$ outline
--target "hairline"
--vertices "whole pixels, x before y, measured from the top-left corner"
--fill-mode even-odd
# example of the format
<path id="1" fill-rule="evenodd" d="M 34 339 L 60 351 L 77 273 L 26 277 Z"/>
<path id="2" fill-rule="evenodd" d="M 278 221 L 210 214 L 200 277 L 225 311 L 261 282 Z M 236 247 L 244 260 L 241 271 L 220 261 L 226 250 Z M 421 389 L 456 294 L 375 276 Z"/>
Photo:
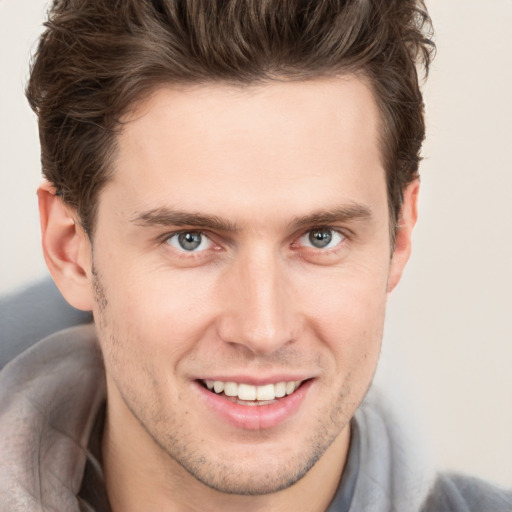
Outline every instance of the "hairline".
<path id="1" fill-rule="evenodd" d="M 96 225 L 99 201 L 99 196 L 116 171 L 116 161 L 118 154 L 118 143 L 125 126 L 135 119 L 140 108 L 162 89 L 171 88 L 178 90 L 191 90 L 216 85 L 230 87 L 241 90 L 267 86 L 274 83 L 286 83 L 290 82 L 301 83 L 332 79 L 353 78 L 363 83 L 368 89 L 378 111 L 377 130 L 377 141 L 380 160 L 385 173 L 386 183 L 386 200 L 388 207 L 389 231 L 391 248 L 393 252 L 395 238 L 398 227 L 399 212 L 394 212 L 388 183 L 387 154 L 387 147 L 385 113 L 378 99 L 377 93 L 370 77 L 364 68 L 352 69 L 340 65 L 339 69 L 320 72 L 296 71 L 292 73 L 273 73 L 257 76 L 250 80 L 220 78 L 212 77 L 208 79 L 194 80 L 172 80 L 164 79 L 148 82 L 120 113 L 113 135 L 111 149 L 104 162 L 106 179 L 100 188 L 96 192 L 88 221 L 88 226 L 83 225 L 79 210 L 77 215 L 92 244 Z"/>

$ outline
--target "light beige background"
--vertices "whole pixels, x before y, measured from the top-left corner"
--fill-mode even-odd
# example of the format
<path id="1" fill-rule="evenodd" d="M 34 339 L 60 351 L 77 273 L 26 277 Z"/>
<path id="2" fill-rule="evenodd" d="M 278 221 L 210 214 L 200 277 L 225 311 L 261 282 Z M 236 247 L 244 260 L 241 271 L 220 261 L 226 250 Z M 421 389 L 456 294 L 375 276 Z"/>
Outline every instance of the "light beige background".
<path id="1" fill-rule="evenodd" d="M 428 139 L 424 149 L 419 223 L 415 235 L 413 256 L 402 282 L 391 298 L 379 381 L 400 391 L 428 440 L 426 444 L 440 466 L 469 472 L 512 487 L 512 60 L 512 0 L 432 0 L 428 3 L 437 31 L 438 55 L 426 88 Z M 26 104 L 22 91 L 27 72 L 28 56 L 40 29 L 45 3 L 35 0 L 2 0 L 0 10 L 0 293 L 7 293 L 46 273 L 40 250 L 35 191 L 40 178 L 37 133 L 34 117 Z"/>

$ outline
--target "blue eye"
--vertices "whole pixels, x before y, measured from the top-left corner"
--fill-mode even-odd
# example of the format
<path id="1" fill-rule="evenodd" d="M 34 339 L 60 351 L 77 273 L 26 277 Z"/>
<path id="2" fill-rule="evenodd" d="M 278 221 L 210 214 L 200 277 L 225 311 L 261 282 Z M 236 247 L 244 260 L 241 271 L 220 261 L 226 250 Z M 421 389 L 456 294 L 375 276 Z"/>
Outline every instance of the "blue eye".
<path id="1" fill-rule="evenodd" d="M 307 232 L 299 238 L 300 245 L 317 249 L 329 249 L 335 247 L 343 241 L 345 237 L 340 233 L 330 228 L 317 228 Z"/>
<path id="2" fill-rule="evenodd" d="M 178 250 L 189 252 L 199 252 L 208 249 L 212 243 L 204 234 L 198 231 L 186 231 L 178 233 L 171 236 L 167 239 L 167 243 Z"/>

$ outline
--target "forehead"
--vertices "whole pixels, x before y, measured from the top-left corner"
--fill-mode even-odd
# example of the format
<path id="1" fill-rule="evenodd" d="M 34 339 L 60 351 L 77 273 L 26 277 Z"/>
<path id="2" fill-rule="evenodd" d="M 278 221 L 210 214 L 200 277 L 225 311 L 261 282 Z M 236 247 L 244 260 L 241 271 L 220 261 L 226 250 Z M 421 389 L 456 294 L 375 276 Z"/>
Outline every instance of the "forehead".
<path id="1" fill-rule="evenodd" d="M 159 88 L 126 117 L 124 127 L 118 142 L 118 150 L 113 178 L 103 195 L 123 200 L 128 213 L 166 206 L 189 210 L 206 209 L 211 214 L 222 215 L 223 207 L 240 206 L 239 214 L 254 215 L 255 210 L 295 208 L 294 214 L 307 214 L 307 208 L 318 208 L 318 189 L 326 202 L 349 202 L 374 189 L 381 193 L 384 180 L 378 141 L 379 113 L 371 91 L 363 81 L 353 76 L 297 82 L 271 82 L 243 87 L 224 84 L 211 84 L 196 86 L 168 86 Z"/>

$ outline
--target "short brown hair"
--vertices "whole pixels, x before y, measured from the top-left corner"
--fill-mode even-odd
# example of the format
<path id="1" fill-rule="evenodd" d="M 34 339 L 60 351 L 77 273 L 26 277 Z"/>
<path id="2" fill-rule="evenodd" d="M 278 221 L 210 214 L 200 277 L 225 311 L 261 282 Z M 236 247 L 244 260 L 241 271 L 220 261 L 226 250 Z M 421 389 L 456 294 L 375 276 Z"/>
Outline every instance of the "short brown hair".
<path id="1" fill-rule="evenodd" d="M 87 233 L 92 236 L 98 193 L 109 178 L 122 116 L 139 100 L 162 83 L 205 83 L 216 81 L 245 84 L 269 80 L 304 80 L 316 77 L 356 73 L 368 80 L 381 111 L 381 141 L 383 160 L 386 171 L 389 209 L 393 228 L 399 216 L 405 187 L 417 177 L 421 146 L 425 133 L 422 96 L 418 81 L 417 63 L 423 64 L 426 76 L 434 47 L 431 37 L 431 22 L 422 0 L 64 0 L 55 0 L 34 58 L 26 93 L 31 106 L 38 115 L 43 173 L 67 203 L 75 207 Z"/>

